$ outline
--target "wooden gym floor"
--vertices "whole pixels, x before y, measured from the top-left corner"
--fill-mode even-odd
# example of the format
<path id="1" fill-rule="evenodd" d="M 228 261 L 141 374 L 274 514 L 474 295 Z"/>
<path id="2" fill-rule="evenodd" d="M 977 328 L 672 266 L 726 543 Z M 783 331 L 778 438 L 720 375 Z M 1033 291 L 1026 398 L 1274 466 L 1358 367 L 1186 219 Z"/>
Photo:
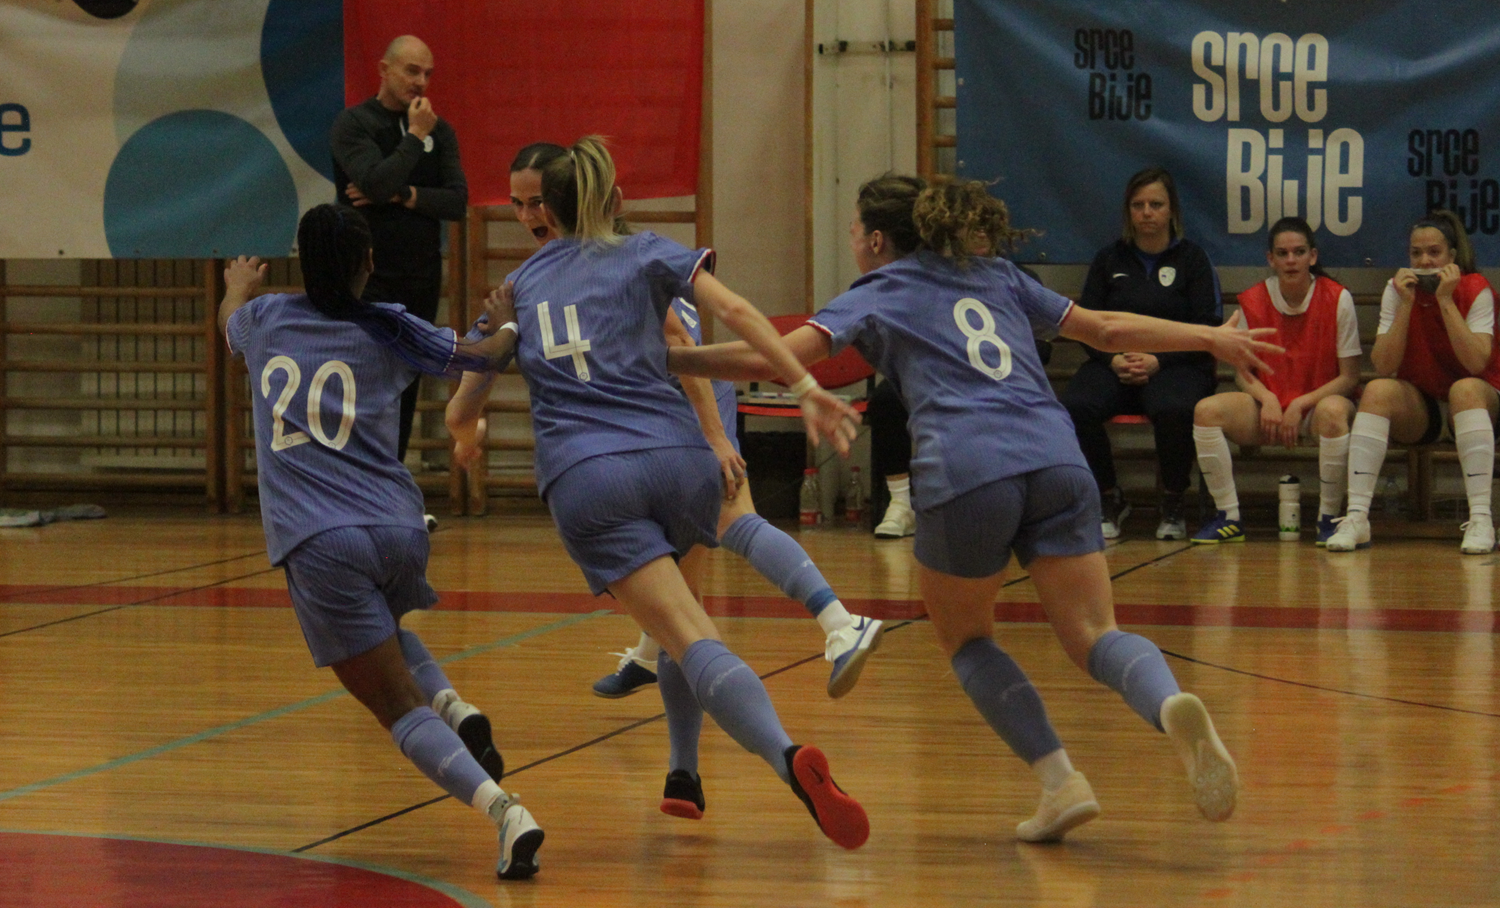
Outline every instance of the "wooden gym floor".
<path id="1" fill-rule="evenodd" d="M 1159 643 L 1183 686 L 1204 698 L 1238 763 L 1244 786 L 1237 814 L 1224 825 L 1201 821 L 1167 741 L 1062 657 L 1019 570 L 1001 594 L 999 639 L 1034 678 L 1076 766 L 1089 775 L 1105 813 L 1058 846 L 1021 845 L 1012 829 L 1034 809 L 1038 785 L 974 713 L 936 647 L 917 598 L 910 540 L 880 541 L 851 528 L 820 528 L 798 536 L 852 610 L 889 620 L 884 645 L 847 699 L 827 700 L 819 628 L 728 552 L 711 556 L 707 594 L 728 643 L 762 674 L 790 734 L 827 751 L 840 783 L 864 802 L 873 823 L 870 843 L 853 853 L 831 845 L 769 769 L 709 724 L 702 741 L 707 817 L 694 823 L 658 813 L 667 746 L 655 688 L 612 702 L 588 692 L 637 632 L 605 599 L 592 600 L 541 514 L 446 519 L 434 537 L 430 580 L 445 598 L 439 609 L 410 618 L 464 696 L 492 716 L 515 790 L 547 830 L 540 875 L 524 883 L 497 882 L 493 828 L 419 775 L 329 673 L 312 668 L 277 570 L 268 567 L 258 518 L 122 511 L 104 520 L 0 533 L 0 907 L 121 905 L 884 906 L 1471 906 L 1500 904 L 1500 701 L 1496 673 L 1496 557 L 1460 556 L 1456 527 L 1377 527 L 1374 548 L 1338 557 L 1255 526 L 1248 544 L 1199 548 L 1131 535 L 1109 550 L 1121 624 Z"/>

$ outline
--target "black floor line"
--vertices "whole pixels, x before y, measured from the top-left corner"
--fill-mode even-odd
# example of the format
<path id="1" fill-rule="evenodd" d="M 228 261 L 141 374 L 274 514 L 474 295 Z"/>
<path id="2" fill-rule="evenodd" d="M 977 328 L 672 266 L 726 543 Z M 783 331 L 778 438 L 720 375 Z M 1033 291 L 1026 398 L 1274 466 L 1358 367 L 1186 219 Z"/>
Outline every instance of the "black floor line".
<path id="1" fill-rule="evenodd" d="M 73 590 L 95 588 L 204 568 L 266 554 L 265 548 L 259 550 L 208 562 L 90 583 L 86 584 L 68 585 L 4 596 L 0 596 L 0 603 L 46 595 Z"/>

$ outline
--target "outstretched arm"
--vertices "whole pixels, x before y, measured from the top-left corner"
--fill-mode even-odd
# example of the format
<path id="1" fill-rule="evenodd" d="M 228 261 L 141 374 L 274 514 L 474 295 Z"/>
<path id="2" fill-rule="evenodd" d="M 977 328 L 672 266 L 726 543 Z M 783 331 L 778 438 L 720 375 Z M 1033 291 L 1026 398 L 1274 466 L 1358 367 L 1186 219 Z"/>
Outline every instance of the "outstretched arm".
<path id="1" fill-rule="evenodd" d="M 694 279 L 695 296 L 700 306 L 705 306 L 748 344 L 770 368 L 769 376 L 783 382 L 797 396 L 810 442 L 816 445 L 821 438 L 827 438 L 841 455 L 847 456 L 850 443 L 857 433 L 858 414 L 847 404 L 822 389 L 806 370 L 799 358 L 777 333 L 769 320 L 745 299 L 729 289 L 706 271 L 700 271 Z"/>
<path id="2" fill-rule="evenodd" d="M 1217 327 L 1176 322 L 1125 312 L 1099 312 L 1074 305 L 1058 330 L 1061 336 L 1080 341 L 1101 350 L 1205 351 L 1238 369 L 1258 369 L 1267 375 L 1274 372 L 1257 355 L 1284 352 L 1283 348 L 1260 339 L 1275 333 L 1273 328 L 1261 328 L 1248 331 L 1240 326 L 1240 316 L 1237 311 L 1222 325 Z"/>
<path id="3" fill-rule="evenodd" d="M 224 274 L 225 292 L 218 310 L 217 321 L 220 332 L 225 331 L 229 319 L 233 312 L 256 296 L 256 292 L 264 281 L 268 268 L 268 264 L 262 263 L 259 257 L 250 257 L 240 256 L 226 262 Z"/>

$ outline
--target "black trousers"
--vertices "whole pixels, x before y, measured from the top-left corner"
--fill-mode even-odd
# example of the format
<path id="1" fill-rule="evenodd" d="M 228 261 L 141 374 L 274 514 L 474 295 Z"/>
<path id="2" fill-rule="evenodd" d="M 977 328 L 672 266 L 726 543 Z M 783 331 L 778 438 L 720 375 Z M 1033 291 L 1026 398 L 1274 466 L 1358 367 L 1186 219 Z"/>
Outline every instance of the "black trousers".
<path id="1" fill-rule="evenodd" d="M 912 450 L 912 441 L 907 428 L 908 412 L 894 388 L 889 382 L 882 381 L 876 385 L 869 398 L 865 419 L 871 430 L 871 466 L 875 476 L 880 477 L 909 473 Z"/>
<path id="2" fill-rule="evenodd" d="M 431 323 L 436 318 L 441 292 L 441 271 L 433 278 L 403 278 L 377 273 L 371 277 L 362 296 L 365 301 L 403 304 L 410 313 Z M 399 461 L 405 458 L 412 429 L 421 378 L 417 378 L 404 391 L 401 400 L 397 448 Z"/>
<path id="3" fill-rule="evenodd" d="M 1192 436 L 1193 412 L 1198 401 L 1214 393 L 1218 382 L 1213 373 L 1198 365 L 1166 365 L 1143 386 L 1125 385 L 1107 365 L 1091 359 L 1084 362 L 1059 397 L 1072 419 L 1079 444 L 1102 492 L 1118 485 L 1111 447 L 1105 423 L 1116 415 L 1146 415 L 1153 427 L 1161 484 L 1164 491 L 1180 493 L 1187 489 L 1196 455 Z"/>

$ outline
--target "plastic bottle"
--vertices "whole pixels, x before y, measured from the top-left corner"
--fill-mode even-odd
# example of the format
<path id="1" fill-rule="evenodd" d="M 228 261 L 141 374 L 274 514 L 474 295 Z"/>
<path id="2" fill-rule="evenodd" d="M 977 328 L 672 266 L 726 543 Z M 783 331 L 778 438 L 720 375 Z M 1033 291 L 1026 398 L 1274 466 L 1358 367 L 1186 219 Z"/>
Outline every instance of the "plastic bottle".
<path id="1" fill-rule="evenodd" d="M 1301 534 L 1300 498 L 1300 483 L 1297 476 L 1285 475 L 1280 478 L 1279 489 L 1279 509 L 1278 518 L 1279 538 L 1283 541 L 1299 541 Z"/>
<path id="2" fill-rule="evenodd" d="M 846 522 L 852 525 L 857 525 L 861 523 L 863 518 L 863 492 L 861 483 L 859 467 L 850 466 L 850 478 L 845 490 L 844 498 L 845 506 L 844 513 Z"/>
<path id="3" fill-rule="evenodd" d="M 813 526 L 820 522 L 822 517 L 821 500 L 821 491 L 816 468 L 809 467 L 805 470 L 800 492 L 800 502 L 799 517 L 801 526 Z"/>

